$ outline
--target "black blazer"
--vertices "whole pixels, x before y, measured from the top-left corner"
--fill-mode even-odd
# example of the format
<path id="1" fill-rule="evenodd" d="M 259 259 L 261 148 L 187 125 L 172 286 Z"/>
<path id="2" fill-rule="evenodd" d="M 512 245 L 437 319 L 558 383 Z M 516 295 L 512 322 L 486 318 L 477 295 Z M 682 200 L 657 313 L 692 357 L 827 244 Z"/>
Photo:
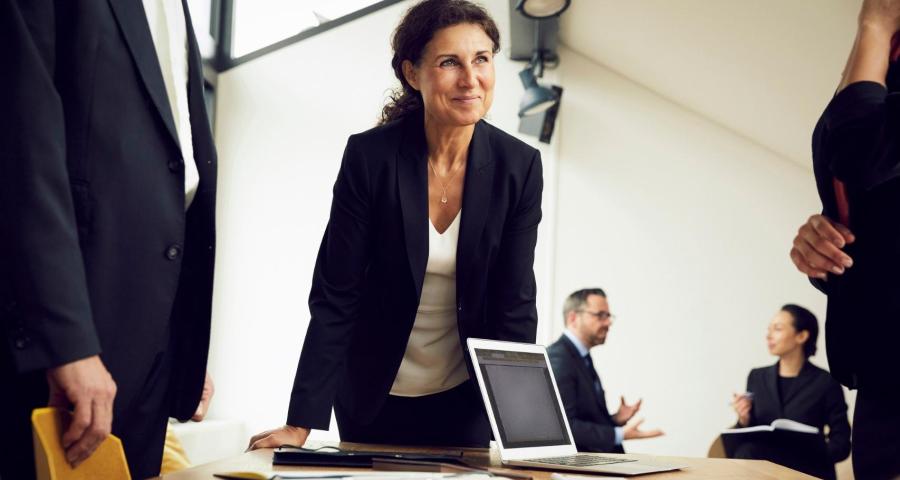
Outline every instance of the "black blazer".
<path id="1" fill-rule="evenodd" d="M 832 378 L 830 374 L 807 361 L 799 373 L 792 395 L 782 399 L 778 386 L 778 363 L 772 366 L 753 369 L 747 377 L 747 392 L 753 392 L 752 407 L 749 426 L 769 424 L 776 419 L 783 418 L 793 420 L 816 427 L 823 431 L 826 425 L 830 429 L 827 438 L 827 456 L 815 458 L 794 458 L 794 467 L 810 472 L 815 472 L 821 477 L 834 477 L 834 464 L 847 458 L 850 453 L 850 427 L 847 416 L 847 407 L 840 384 Z"/>
<path id="2" fill-rule="evenodd" d="M 140 399 L 140 390 L 157 355 L 164 350 L 174 355 L 171 415 L 184 419 L 193 415 L 202 389 L 208 348 L 213 274 L 216 158 L 204 102 L 199 52 L 190 21 L 186 20 L 189 48 L 189 103 L 194 153 L 201 180 L 189 213 L 184 212 L 184 165 L 154 45 L 140 0 L 77 1 L 0 0 L 0 53 L 6 67 L 0 79 L 0 191 L 0 312 L 4 347 L 20 372 L 44 369 L 99 353 L 117 384 L 116 409 Z"/>
<path id="3" fill-rule="evenodd" d="M 566 336 L 563 335 L 547 349 L 561 398 L 563 402 L 574 440 L 579 451 L 593 452 L 624 453 L 622 445 L 615 445 L 615 427 L 619 426 L 613 419 L 608 410 L 602 385 L 599 396 L 594 388 L 591 373 L 575 346 Z"/>
<path id="4" fill-rule="evenodd" d="M 900 64 L 894 62 L 889 69 L 888 88 L 873 82 L 858 82 L 848 86 L 834 97 L 820 118 L 813 135 L 813 165 L 824 214 L 834 219 L 839 218 L 833 180 L 837 178 L 845 183 L 849 204 L 849 225 L 857 240 L 844 249 L 854 260 L 854 265 L 842 275 L 830 275 L 827 282 L 813 282 L 828 295 L 825 339 L 830 369 L 833 376 L 847 387 L 890 392 L 900 395 L 900 356 L 895 354 L 895 342 L 900 336 L 900 277 L 896 273 L 900 267 L 900 224 L 897 220 L 900 202 L 900 91 Z"/>
<path id="5" fill-rule="evenodd" d="M 374 418 L 388 394 L 402 360 L 418 306 L 428 255 L 427 149 L 421 113 L 349 137 L 333 194 L 330 217 L 318 254 L 309 301 L 311 318 L 294 383 L 287 424 L 320 429 L 328 428 L 332 405 L 361 422 Z M 536 333 L 535 280 L 533 270 L 534 251 L 541 214 L 542 170 L 539 152 L 482 120 L 475 127 L 468 153 L 457 255 L 457 310 L 459 334 L 463 347 L 468 336 L 533 343 Z"/>

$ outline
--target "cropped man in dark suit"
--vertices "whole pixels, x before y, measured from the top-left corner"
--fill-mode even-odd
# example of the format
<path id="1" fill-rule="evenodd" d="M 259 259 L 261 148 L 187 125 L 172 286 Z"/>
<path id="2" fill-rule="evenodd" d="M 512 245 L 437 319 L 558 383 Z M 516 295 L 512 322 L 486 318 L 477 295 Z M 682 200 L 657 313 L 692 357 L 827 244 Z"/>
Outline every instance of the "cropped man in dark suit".
<path id="1" fill-rule="evenodd" d="M 590 348 L 604 343 L 614 317 L 610 312 L 605 292 L 599 288 L 577 290 L 566 299 L 563 311 L 566 329 L 561 337 L 548 348 L 549 357 L 577 448 L 581 451 L 624 453 L 623 440 L 656 437 L 664 433 L 660 430 L 639 430 L 642 420 L 628 423 L 640 409 L 641 399 L 629 406 L 622 396 L 619 410 L 614 414 L 609 413 L 606 403 L 604 390 L 589 353 Z"/>
<path id="2" fill-rule="evenodd" d="M 0 327 L 5 345 L 0 349 L 0 453 L 0 477 L 14 479 L 33 477 L 29 416 L 31 409 L 49 404 L 74 409 L 74 421 L 62 439 L 68 459 L 74 466 L 86 459 L 110 431 L 122 438 L 132 477 L 141 478 L 158 474 L 168 416 L 189 419 L 196 411 L 204 383 L 208 347 L 213 273 L 216 158 L 204 103 L 199 53 L 184 2 L 173 0 L 114 0 L 104 1 L 0 0 L 0 46 L 6 67 L 0 79 L 0 102 L 5 108 L 0 120 Z"/>

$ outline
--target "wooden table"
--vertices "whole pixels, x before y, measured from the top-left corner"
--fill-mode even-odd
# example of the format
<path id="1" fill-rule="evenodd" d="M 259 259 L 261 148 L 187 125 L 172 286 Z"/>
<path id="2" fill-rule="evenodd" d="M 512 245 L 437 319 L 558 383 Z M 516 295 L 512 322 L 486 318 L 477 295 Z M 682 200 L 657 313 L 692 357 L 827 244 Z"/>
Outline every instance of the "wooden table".
<path id="1" fill-rule="evenodd" d="M 767 461 L 655 456 L 654 458 L 689 465 L 684 470 L 644 475 L 635 478 L 653 480 L 727 479 L 734 480 L 766 479 L 777 480 L 806 480 L 815 478 Z M 272 449 L 261 449 L 160 477 L 169 480 L 179 480 L 212 479 L 214 473 L 241 471 L 293 471 L 310 470 L 310 467 L 277 467 L 272 465 Z M 381 445 L 366 445 L 341 442 L 339 448 L 375 451 L 382 450 L 425 453 L 457 453 L 462 451 L 465 458 L 473 464 L 488 465 L 501 469 L 498 449 L 441 449 L 388 447 Z M 551 472 L 538 470 L 527 470 L 517 468 L 511 471 L 531 474 L 534 480 L 548 480 Z M 352 470 L 347 468 L 333 468 L 332 470 Z M 319 467 L 315 470 L 330 470 Z M 602 480 L 604 476 L 597 476 L 598 480 Z M 334 445 L 333 441 L 325 443 Z M 633 454 L 637 457 L 645 456 Z"/>

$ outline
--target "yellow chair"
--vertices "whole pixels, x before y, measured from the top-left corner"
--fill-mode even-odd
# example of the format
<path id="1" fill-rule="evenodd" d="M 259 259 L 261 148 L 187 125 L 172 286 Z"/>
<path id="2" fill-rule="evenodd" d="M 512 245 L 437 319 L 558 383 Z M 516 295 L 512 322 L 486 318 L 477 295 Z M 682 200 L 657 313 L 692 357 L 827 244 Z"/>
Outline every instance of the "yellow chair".
<path id="1" fill-rule="evenodd" d="M 161 468 L 161 474 L 169 474 L 191 467 L 191 464 L 185 451 L 181 443 L 169 425 L 167 428 Z"/>
<path id="2" fill-rule="evenodd" d="M 60 438 L 73 417 L 69 411 L 53 408 L 41 408 L 33 410 L 31 417 L 33 432 L 36 471 L 38 480 L 130 480 L 131 478 L 121 441 L 113 435 L 108 436 L 91 456 L 76 468 L 72 468 L 66 460 Z"/>
<path id="3" fill-rule="evenodd" d="M 707 456 L 709 458 L 726 458 L 726 454 L 721 436 L 719 434 L 709 448 Z"/>

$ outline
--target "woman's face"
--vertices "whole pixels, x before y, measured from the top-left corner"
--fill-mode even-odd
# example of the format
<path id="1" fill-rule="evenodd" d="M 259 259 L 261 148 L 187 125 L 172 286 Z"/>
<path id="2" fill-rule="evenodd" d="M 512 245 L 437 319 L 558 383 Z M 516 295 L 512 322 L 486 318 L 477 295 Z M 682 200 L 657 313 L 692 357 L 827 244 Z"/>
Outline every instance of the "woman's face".
<path id="1" fill-rule="evenodd" d="M 426 116 L 436 124 L 444 126 L 465 126 L 477 123 L 489 110 L 492 102 L 495 77 L 493 58 L 493 43 L 480 25 L 464 23 L 440 29 L 427 45 L 418 66 L 406 60 L 403 67 L 405 77 L 411 86 L 421 92 Z"/>
<path id="2" fill-rule="evenodd" d="M 802 349 L 804 342 L 809 338 L 809 332 L 805 331 L 797 332 L 793 324 L 793 319 L 790 313 L 783 311 L 779 311 L 771 321 L 769 325 L 766 337 L 768 348 L 771 354 L 781 357 L 788 353 L 798 349 Z"/>

